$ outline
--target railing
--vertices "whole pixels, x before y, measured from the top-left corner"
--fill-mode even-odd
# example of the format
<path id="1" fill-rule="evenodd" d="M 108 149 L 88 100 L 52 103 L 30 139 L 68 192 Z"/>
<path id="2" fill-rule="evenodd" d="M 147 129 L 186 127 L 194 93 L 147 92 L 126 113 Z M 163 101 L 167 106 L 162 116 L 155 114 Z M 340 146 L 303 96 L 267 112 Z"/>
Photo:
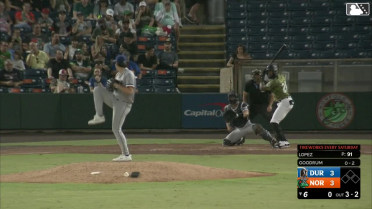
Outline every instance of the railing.
<path id="1" fill-rule="evenodd" d="M 289 92 L 372 92 L 372 58 L 363 58 L 361 59 L 326 59 L 286 60 L 279 60 L 275 61 L 279 67 L 279 72 L 286 76 Z M 246 82 L 251 79 L 251 71 L 257 68 L 261 70 L 265 69 L 270 60 L 239 60 L 235 62 L 233 70 L 233 89 L 240 94 L 242 94 Z"/>

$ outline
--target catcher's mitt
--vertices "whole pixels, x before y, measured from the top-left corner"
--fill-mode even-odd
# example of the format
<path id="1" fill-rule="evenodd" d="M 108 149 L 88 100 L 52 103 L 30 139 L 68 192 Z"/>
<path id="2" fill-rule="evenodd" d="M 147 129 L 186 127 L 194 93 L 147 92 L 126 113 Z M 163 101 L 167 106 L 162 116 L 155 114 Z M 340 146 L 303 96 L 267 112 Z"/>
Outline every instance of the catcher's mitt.
<path id="1" fill-rule="evenodd" d="M 112 78 L 108 80 L 107 79 L 106 89 L 111 92 L 115 91 L 114 90 L 114 83 L 120 83 L 118 81 L 113 78 Z"/>
<path id="2" fill-rule="evenodd" d="M 239 117 L 237 116 L 239 115 L 232 110 L 228 110 L 224 112 L 223 116 L 225 121 L 229 123 L 230 122 L 232 122 L 235 118 Z"/>

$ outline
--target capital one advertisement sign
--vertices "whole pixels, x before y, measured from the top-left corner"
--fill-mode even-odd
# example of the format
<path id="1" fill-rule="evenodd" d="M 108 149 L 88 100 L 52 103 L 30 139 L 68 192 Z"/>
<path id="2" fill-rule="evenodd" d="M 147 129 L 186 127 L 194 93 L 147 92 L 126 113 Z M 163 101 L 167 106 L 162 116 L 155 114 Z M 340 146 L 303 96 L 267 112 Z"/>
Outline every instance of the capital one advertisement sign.
<path id="1" fill-rule="evenodd" d="M 201 128 L 225 128 L 225 123 L 223 119 L 223 109 L 227 103 L 227 94 L 203 94 L 197 95 L 193 94 L 187 95 L 189 94 L 184 94 L 182 98 L 182 128 L 192 128 L 196 129 Z"/>

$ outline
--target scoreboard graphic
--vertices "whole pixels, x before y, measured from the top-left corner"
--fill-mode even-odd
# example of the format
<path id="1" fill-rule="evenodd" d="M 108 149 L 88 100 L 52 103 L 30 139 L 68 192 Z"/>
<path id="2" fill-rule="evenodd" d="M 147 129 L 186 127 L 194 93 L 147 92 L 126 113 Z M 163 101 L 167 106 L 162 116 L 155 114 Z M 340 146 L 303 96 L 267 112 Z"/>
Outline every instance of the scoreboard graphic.
<path id="1" fill-rule="evenodd" d="M 323 145 L 298 145 L 297 148 L 298 159 L 297 164 L 297 195 L 298 199 L 360 199 L 360 184 L 361 180 L 360 176 L 360 145 L 333 145 L 325 144 Z"/>

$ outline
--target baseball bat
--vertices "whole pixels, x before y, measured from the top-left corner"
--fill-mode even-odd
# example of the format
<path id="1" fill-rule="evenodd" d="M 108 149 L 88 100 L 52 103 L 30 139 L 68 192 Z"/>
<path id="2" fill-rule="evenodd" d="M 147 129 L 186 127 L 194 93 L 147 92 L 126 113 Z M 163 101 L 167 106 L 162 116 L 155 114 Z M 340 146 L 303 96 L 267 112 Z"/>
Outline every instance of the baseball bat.
<path id="1" fill-rule="evenodd" d="M 268 64 L 270 65 L 275 61 L 280 54 L 281 53 L 286 49 L 287 49 L 287 45 L 285 44 L 283 44 L 279 49 L 272 59 L 270 63 Z"/>

